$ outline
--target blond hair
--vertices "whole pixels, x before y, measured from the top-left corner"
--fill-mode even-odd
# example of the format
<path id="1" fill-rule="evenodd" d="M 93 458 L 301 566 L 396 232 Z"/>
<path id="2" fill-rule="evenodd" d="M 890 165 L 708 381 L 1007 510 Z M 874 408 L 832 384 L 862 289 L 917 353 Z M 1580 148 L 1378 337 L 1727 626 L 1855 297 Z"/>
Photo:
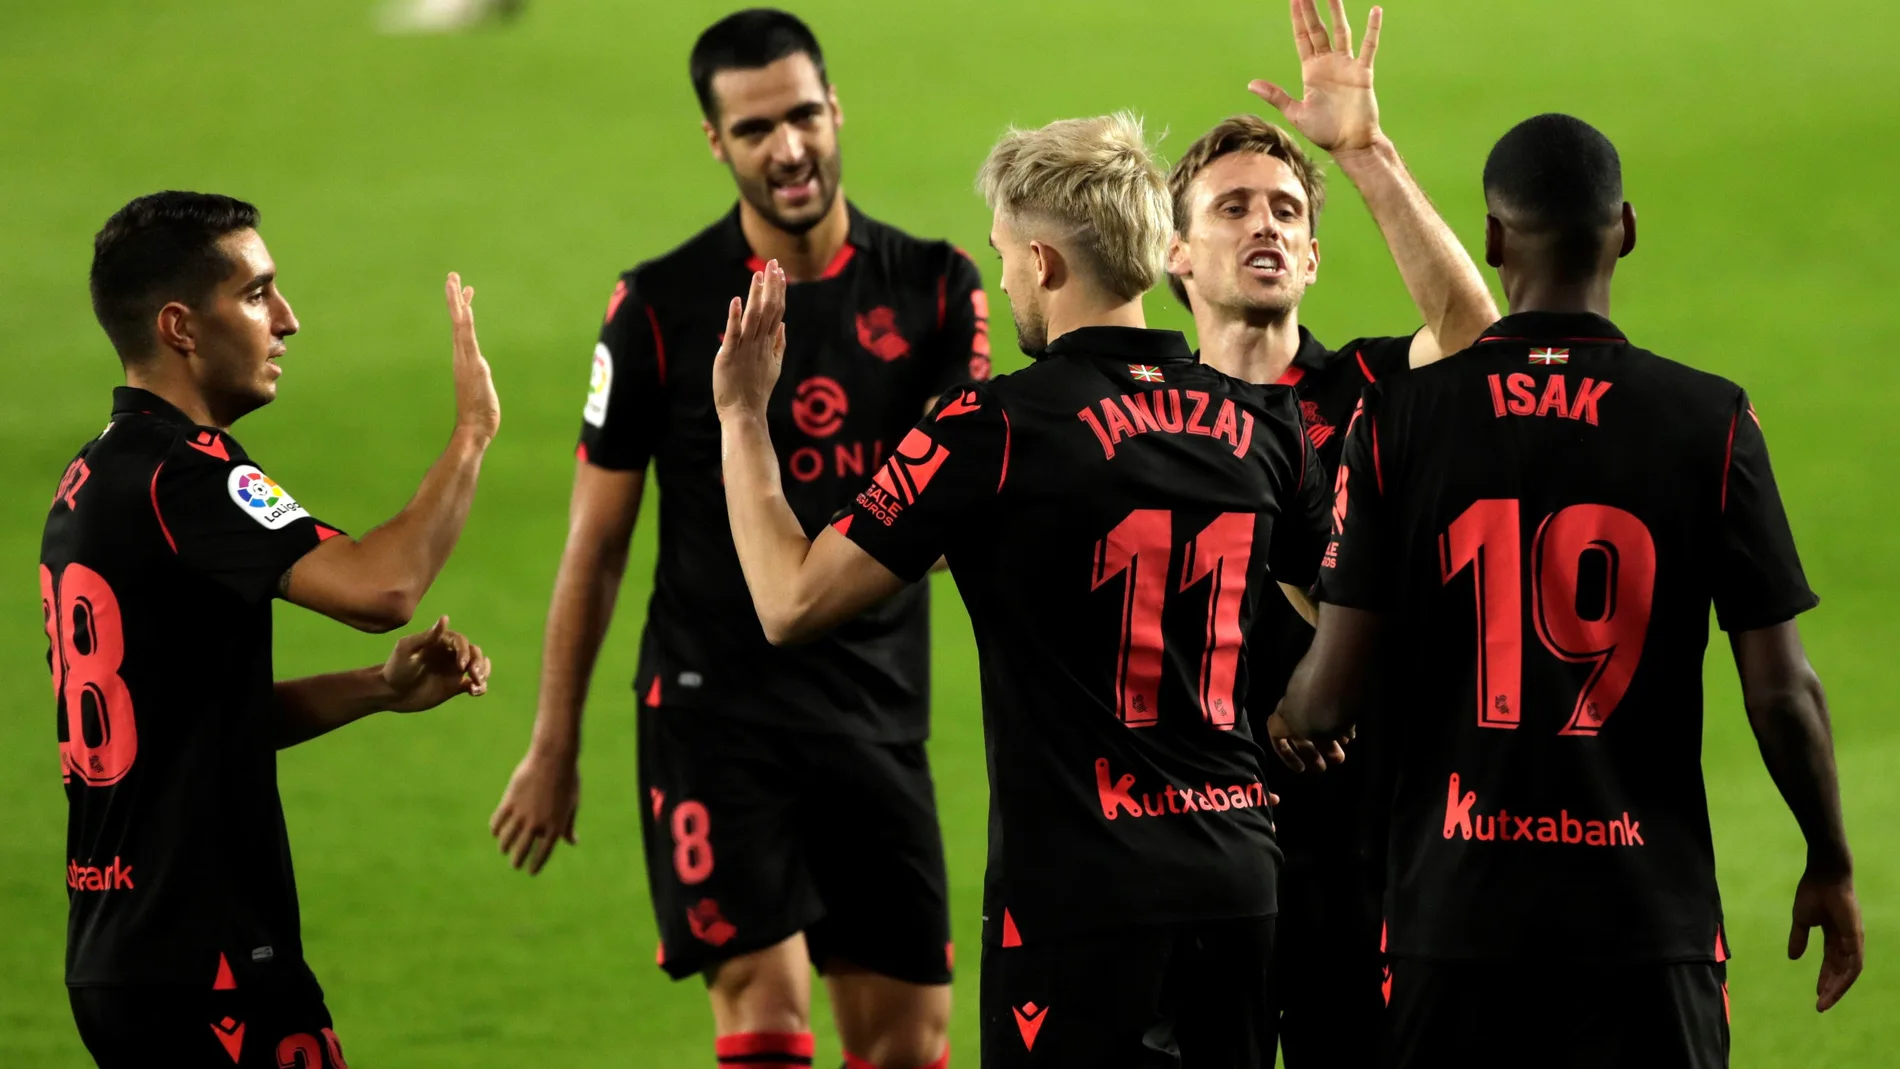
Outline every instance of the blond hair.
<path id="1" fill-rule="evenodd" d="M 1144 139 L 1142 119 L 1126 111 L 1094 118 L 1061 120 L 1034 130 L 1010 129 L 992 150 L 979 171 L 978 188 L 992 210 L 1032 227 L 1054 228 L 1055 237 L 1088 262 L 1084 267 L 1111 292 L 1128 301 L 1140 297 L 1163 276 L 1171 229 L 1169 199 L 1162 166 Z"/>
<path id="2" fill-rule="evenodd" d="M 1286 130 L 1254 115 L 1237 115 L 1222 121 L 1193 143 L 1175 164 L 1167 179 L 1172 201 L 1173 227 L 1183 237 L 1187 236 L 1190 220 L 1190 193 L 1194 180 L 1214 161 L 1231 154 L 1245 152 L 1275 157 L 1284 161 L 1297 177 L 1307 197 L 1310 232 L 1316 232 L 1317 221 L 1325 202 L 1324 174 Z M 1183 281 L 1170 274 L 1168 281 L 1170 290 L 1183 305 L 1191 306 Z"/>

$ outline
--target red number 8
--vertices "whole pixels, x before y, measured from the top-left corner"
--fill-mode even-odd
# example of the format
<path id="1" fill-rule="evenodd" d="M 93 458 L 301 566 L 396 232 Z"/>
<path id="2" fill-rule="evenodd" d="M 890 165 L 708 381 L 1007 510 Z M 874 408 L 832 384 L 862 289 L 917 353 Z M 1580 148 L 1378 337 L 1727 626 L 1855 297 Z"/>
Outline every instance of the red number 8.
<path id="1" fill-rule="evenodd" d="M 677 875 L 682 882 L 689 885 L 699 884 L 709 878 L 714 868 L 713 852 L 709 841 L 710 819 L 706 806 L 696 801 L 687 801 L 677 805 L 670 824 L 676 841 L 674 860 Z"/>
<path id="2" fill-rule="evenodd" d="M 115 785 L 129 772 L 137 756 L 137 732 L 131 693 L 119 674 L 124 654 L 123 622 L 116 596 L 102 576 L 80 563 L 68 564 L 56 584 L 45 564 L 40 569 L 44 621 L 53 652 L 50 659 L 55 696 L 64 703 L 68 740 L 61 746 L 66 774 L 76 774 L 89 786 Z M 86 729 L 88 712 L 95 726 L 96 745 L 89 741 Z"/>

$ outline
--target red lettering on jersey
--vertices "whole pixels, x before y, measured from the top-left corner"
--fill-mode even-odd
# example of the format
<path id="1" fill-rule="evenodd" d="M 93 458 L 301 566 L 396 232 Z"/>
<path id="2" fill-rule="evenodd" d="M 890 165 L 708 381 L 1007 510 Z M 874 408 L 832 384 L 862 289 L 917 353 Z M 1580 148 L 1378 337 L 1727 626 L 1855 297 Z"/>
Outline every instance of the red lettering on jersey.
<path id="1" fill-rule="evenodd" d="M 69 510 L 76 509 L 75 495 L 89 477 L 89 468 L 83 457 L 71 462 L 62 477 L 53 500 L 54 505 L 64 501 Z"/>
<path id="2" fill-rule="evenodd" d="M 1223 438 L 1232 445 L 1238 445 L 1238 422 L 1236 416 L 1236 407 L 1231 399 L 1224 399 L 1217 416 L 1212 433 L 1215 437 Z"/>
<path id="3" fill-rule="evenodd" d="M 1136 433 L 1159 431 L 1160 427 L 1154 417 L 1148 394 L 1138 393 L 1133 395 L 1125 394 L 1121 396 L 1121 402 L 1132 418 Z"/>
<path id="4" fill-rule="evenodd" d="M 70 860 L 67 872 L 67 886 L 73 890 L 94 891 L 136 890 L 132 877 L 134 866 L 124 864 L 120 857 L 115 856 L 110 864 L 102 868 L 97 866 L 82 866 L 75 860 Z"/>
<path id="5" fill-rule="evenodd" d="M 1558 418 L 1567 418 L 1569 414 L 1568 407 L 1567 385 L 1563 375 L 1553 373 L 1548 379 L 1535 415 L 1540 417 L 1549 415 L 1554 411 Z"/>
<path id="6" fill-rule="evenodd" d="M 188 445 L 198 451 L 221 461 L 229 461 L 229 455 L 222 438 L 218 434 L 208 431 L 200 431 L 194 440 L 187 441 Z"/>
<path id="7" fill-rule="evenodd" d="M 1131 773 L 1123 773 L 1111 786 L 1109 763 L 1106 758 L 1098 758 L 1094 763 L 1098 798 L 1104 817 L 1111 821 L 1116 820 L 1124 807 L 1134 817 L 1142 816 L 1141 806 L 1135 802 L 1128 790 L 1136 784 L 1136 777 Z"/>
<path id="8" fill-rule="evenodd" d="M 1535 380 L 1529 375 L 1521 372 L 1509 375 L 1505 381 L 1512 398 L 1506 406 L 1511 414 L 1522 416 L 1530 415 L 1536 408 L 1536 399 L 1531 392 Z"/>
<path id="9" fill-rule="evenodd" d="M 1255 420 L 1251 413 L 1244 410 L 1241 413 L 1241 427 L 1239 439 L 1235 446 L 1234 452 L 1235 458 L 1244 458 L 1250 446 Z M 1304 475 L 1304 467 L 1302 463 L 1302 480 Z"/>
<path id="10" fill-rule="evenodd" d="M 1204 436 L 1213 436 L 1213 431 L 1200 422 L 1211 399 L 1209 395 L 1200 391 L 1188 390 L 1185 395 L 1196 403 L 1186 423 L 1186 433 Z"/>
<path id="11" fill-rule="evenodd" d="M 1113 398 L 1103 398 L 1100 402 L 1111 445 L 1118 443 L 1124 438 L 1135 436 L 1138 431 Z"/>
<path id="12" fill-rule="evenodd" d="M 1156 393 L 1154 407 L 1156 420 L 1161 431 L 1169 433 L 1180 433 L 1184 427 L 1183 408 L 1179 391 L 1174 388 Z M 1172 402 L 1172 411 L 1169 410 L 1169 402 Z"/>
<path id="13" fill-rule="evenodd" d="M 1582 382 L 1576 399 L 1571 408 L 1570 415 L 1571 419 L 1582 419 L 1593 426 L 1599 425 L 1598 404 L 1614 383 L 1607 381 L 1598 382 L 1586 377 Z"/>
<path id="14" fill-rule="evenodd" d="M 1487 376 L 1487 380 L 1493 403 L 1495 417 L 1502 418 L 1506 415 L 1506 409 L 1500 374 L 1493 373 Z"/>
<path id="15" fill-rule="evenodd" d="M 863 442 L 855 442 L 848 445 L 841 443 L 834 446 L 834 461 L 836 470 L 841 477 L 848 475 L 862 477 L 864 470 Z"/>
<path id="16" fill-rule="evenodd" d="M 1639 821 L 1632 820 L 1628 811 L 1608 821 L 1573 818 L 1565 807 L 1555 815 L 1513 815 L 1503 808 L 1494 816 L 1473 814 L 1473 808 L 1478 802 L 1477 793 L 1471 790 L 1461 791 L 1460 775 L 1454 771 L 1449 777 L 1443 836 L 1448 840 L 1456 837 L 1468 842 L 1530 842 L 1587 847 L 1644 846 Z"/>
<path id="17" fill-rule="evenodd" d="M 1077 413 L 1078 418 L 1086 424 L 1094 433 L 1098 439 L 1104 451 L 1105 459 L 1113 459 L 1115 452 L 1114 445 L 1105 429 L 1090 407 L 1085 407 Z"/>
<path id="18" fill-rule="evenodd" d="M 814 481 L 822 475 L 824 470 L 823 457 L 816 448 L 805 446 L 793 451 L 787 461 L 787 468 L 796 480 L 807 483 Z"/>

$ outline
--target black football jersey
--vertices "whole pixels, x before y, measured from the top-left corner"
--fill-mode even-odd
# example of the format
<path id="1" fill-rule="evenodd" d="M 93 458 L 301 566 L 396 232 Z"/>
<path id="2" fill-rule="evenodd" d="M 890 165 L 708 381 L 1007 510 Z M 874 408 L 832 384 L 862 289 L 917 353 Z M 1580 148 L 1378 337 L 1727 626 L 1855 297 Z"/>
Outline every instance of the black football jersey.
<path id="1" fill-rule="evenodd" d="M 1422 371 L 1370 386 L 1341 463 L 1334 535 L 1321 568 L 1324 600 L 1391 615 L 1385 670 L 1398 780 L 1390 834 L 1389 937 L 1393 954 L 1441 959 L 1554 958 L 1663 961 L 1718 960 L 1726 954 L 1701 768 L 1702 680 L 1711 602 L 1723 629 L 1737 632 L 1778 624 L 1813 606 L 1750 400 L 1737 385 L 1634 347 L 1608 320 L 1588 314 L 1518 314 L 1502 320 L 1474 348 Z"/>
<path id="2" fill-rule="evenodd" d="M 1273 580 L 1305 585 L 1313 579 L 1326 534 L 1328 496 L 1290 389 L 1246 384 L 1196 363 L 1182 336 L 1174 332 L 1091 326 L 1060 336 L 1040 363 L 991 383 L 954 389 L 904 438 L 837 527 L 898 576 L 914 580 L 943 555 L 969 610 L 979 653 L 991 794 L 985 936 L 994 946 L 1063 933 L 1275 912 L 1276 849 L 1261 777 L 1261 756 L 1242 710 L 1247 686 L 1244 641 L 1262 598 L 1281 598 Z"/>
<path id="3" fill-rule="evenodd" d="M 270 603 L 281 577 L 300 557 L 338 530 L 320 523 L 257 466 L 227 432 L 198 425 L 154 393 L 123 387 L 114 391 L 112 421 L 67 467 L 51 503 L 40 555 L 40 580 L 61 758 L 69 804 L 67 882 L 70 906 L 66 975 L 68 984 L 186 983 L 208 987 L 228 974 L 238 983 L 254 968 L 303 966 L 294 878 L 277 784 Z"/>
<path id="4" fill-rule="evenodd" d="M 769 724 L 891 742 L 920 740 L 928 734 L 929 658 L 927 585 L 917 584 L 815 643 L 782 649 L 766 643 L 732 543 L 722 483 L 721 434 L 712 398 L 711 371 L 733 297 L 746 294 L 753 271 L 764 267 L 749 250 L 736 210 L 673 252 L 624 274 L 611 298 L 596 350 L 579 451 L 584 461 L 613 470 L 643 470 L 651 460 L 661 487 L 658 559 L 635 687 L 646 704 L 688 705 Z M 848 242 L 821 278 L 788 287 L 785 363 L 767 413 L 787 499 L 809 534 L 815 535 L 892 453 L 892 449 L 935 397 L 956 382 L 989 377 L 988 309 L 977 268 L 948 242 L 923 242 L 851 209 Z"/>
<path id="5" fill-rule="evenodd" d="M 1280 843 L 1291 865 L 1327 858 L 1377 859 L 1383 848 L 1382 799 L 1373 797 L 1373 784 L 1385 784 L 1383 751 L 1375 726 L 1361 725 L 1359 738 L 1349 746 L 1346 764 L 1330 767 L 1322 774 L 1294 774 L 1273 757 L 1265 765 L 1268 785 L 1280 796 Z M 1337 349 L 1329 349 L 1302 326 L 1296 358 L 1277 382 L 1295 388 L 1304 430 L 1318 454 L 1330 488 L 1347 431 L 1363 390 L 1374 382 L 1409 370 L 1412 335 L 1358 338 Z M 1266 720 L 1284 693 L 1294 668 L 1310 646 L 1315 631 L 1283 597 L 1265 599 L 1249 640 L 1251 696 L 1248 709 L 1257 737 L 1264 738 Z"/>

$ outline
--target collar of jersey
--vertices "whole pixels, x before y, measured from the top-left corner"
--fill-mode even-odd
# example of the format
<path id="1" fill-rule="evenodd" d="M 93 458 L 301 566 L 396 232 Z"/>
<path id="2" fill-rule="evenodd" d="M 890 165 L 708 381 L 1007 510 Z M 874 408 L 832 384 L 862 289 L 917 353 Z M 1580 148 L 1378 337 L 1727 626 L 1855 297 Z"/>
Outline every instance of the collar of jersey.
<path id="1" fill-rule="evenodd" d="M 1525 312 L 1506 316 L 1485 330 L 1476 344 L 1543 342 L 1586 344 L 1627 344 L 1627 337 L 1607 318 L 1591 313 Z"/>
<path id="2" fill-rule="evenodd" d="M 1192 363 L 1196 359 L 1183 334 L 1177 331 L 1113 326 L 1095 326 L 1074 329 L 1051 341 L 1045 350 L 1044 358 L 1072 355 L 1117 359 L 1149 364 Z"/>
<path id="3" fill-rule="evenodd" d="M 165 421 L 191 426 L 197 425 L 185 413 L 155 393 L 137 387 L 121 386 L 113 389 L 113 419 L 139 414 L 146 415 Z"/>
<path id="4" fill-rule="evenodd" d="M 741 265 L 748 265 L 757 257 L 745 237 L 740 219 L 740 207 L 736 202 L 721 225 L 722 239 L 721 256 Z M 870 237 L 867 218 L 847 199 L 848 228 L 846 248 L 862 250 L 870 243 Z"/>
<path id="5" fill-rule="evenodd" d="M 1300 343 L 1291 364 L 1311 369 L 1320 369 L 1325 367 L 1330 351 L 1303 324 L 1299 329 Z"/>

